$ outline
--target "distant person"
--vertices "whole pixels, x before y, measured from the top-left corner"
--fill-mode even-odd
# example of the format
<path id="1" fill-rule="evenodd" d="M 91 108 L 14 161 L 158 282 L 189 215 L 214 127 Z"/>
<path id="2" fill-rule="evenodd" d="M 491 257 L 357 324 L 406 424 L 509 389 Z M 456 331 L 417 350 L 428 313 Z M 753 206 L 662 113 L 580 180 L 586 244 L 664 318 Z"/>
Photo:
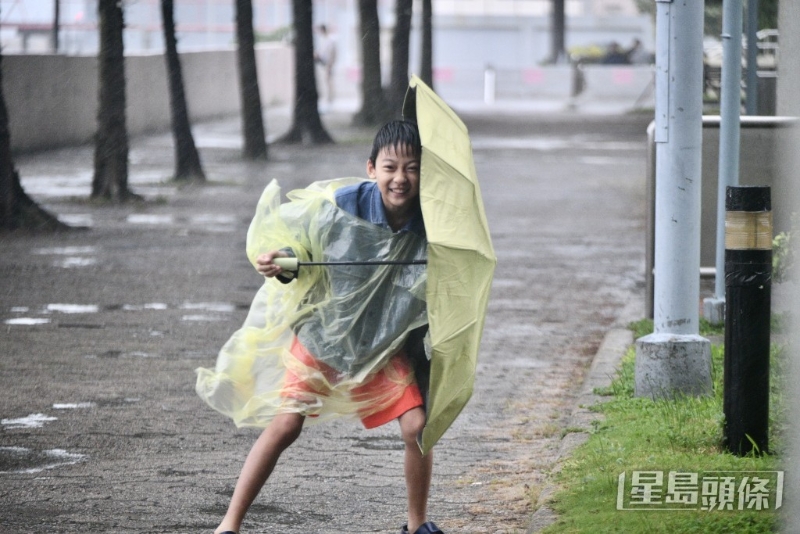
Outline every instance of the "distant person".
<path id="1" fill-rule="evenodd" d="M 630 49 L 626 53 L 629 64 L 641 65 L 653 63 L 653 54 L 647 51 L 644 47 L 642 43 L 638 38 L 634 38 Z"/>
<path id="2" fill-rule="evenodd" d="M 335 97 L 334 90 L 334 68 L 337 54 L 336 43 L 335 39 L 328 32 L 327 26 L 323 24 L 318 27 L 320 35 L 318 42 L 317 50 L 314 55 L 315 62 L 322 67 L 324 73 L 323 77 L 325 85 L 325 94 L 328 105 L 331 106 Z"/>
<path id="3" fill-rule="evenodd" d="M 617 42 L 611 42 L 608 47 L 606 54 L 602 60 L 602 64 L 612 65 L 629 64 L 628 57 Z"/>

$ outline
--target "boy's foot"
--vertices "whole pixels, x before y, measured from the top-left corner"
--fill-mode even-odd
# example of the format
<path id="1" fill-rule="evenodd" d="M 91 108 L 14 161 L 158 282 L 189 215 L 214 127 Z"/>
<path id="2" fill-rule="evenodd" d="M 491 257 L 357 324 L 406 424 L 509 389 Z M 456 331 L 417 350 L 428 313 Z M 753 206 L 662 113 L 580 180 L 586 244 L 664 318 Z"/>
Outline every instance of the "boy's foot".
<path id="1" fill-rule="evenodd" d="M 444 532 L 437 527 L 433 522 L 426 522 L 417 529 L 413 534 L 444 534 Z M 403 525 L 401 530 L 401 534 L 410 534 L 407 525 Z"/>

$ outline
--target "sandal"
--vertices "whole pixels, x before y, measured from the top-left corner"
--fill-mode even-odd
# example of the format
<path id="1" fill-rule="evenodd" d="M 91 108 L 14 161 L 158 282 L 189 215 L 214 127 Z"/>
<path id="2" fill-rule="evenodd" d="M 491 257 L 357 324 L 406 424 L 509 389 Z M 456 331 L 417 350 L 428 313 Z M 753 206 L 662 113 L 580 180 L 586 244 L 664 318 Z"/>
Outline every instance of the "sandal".
<path id="1" fill-rule="evenodd" d="M 433 522 L 426 522 L 417 529 L 414 534 L 444 534 L 444 532 L 437 527 Z M 401 534 L 410 534 L 407 525 L 403 525 L 401 530 Z"/>

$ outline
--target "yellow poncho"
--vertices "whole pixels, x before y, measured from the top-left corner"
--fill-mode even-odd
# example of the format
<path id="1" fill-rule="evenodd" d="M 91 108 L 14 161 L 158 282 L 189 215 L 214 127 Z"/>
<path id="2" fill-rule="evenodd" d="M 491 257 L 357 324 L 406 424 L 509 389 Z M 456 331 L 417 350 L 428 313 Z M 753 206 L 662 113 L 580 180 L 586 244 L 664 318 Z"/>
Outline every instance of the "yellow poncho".
<path id="1" fill-rule="evenodd" d="M 220 350 L 215 369 L 197 368 L 196 391 L 211 407 L 232 418 L 237 426 L 265 427 L 277 413 L 295 412 L 315 416 L 317 422 L 336 415 L 363 415 L 384 409 L 393 399 L 354 400 L 350 392 L 370 379 L 405 343 L 410 331 L 427 324 L 425 294 L 426 274 L 425 265 L 385 266 L 302 267 L 296 280 L 286 285 L 268 278 L 256 295 L 244 324 Z M 276 182 L 270 183 L 263 193 L 247 235 L 247 256 L 253 264 L 261 253 L 290 247 L 301 261 L 384 260 L 425 259 L 427 240 L 411 232 L 394 233 L 340 209 L 334 204 L 334 191 L 341 186 L 358 183 L 359 179 L 349 178 L 316 183 L 288 194 L 289 202 L 280 205 L 280 190 Z M 304 381 L 320 385 L 315 390 L 326 392 L 300 402 L 282 395 L 287 370 Z M 289 351 L 295 336 L 326 366 L 335 370 L 335 377 L 299 361 Z"/>

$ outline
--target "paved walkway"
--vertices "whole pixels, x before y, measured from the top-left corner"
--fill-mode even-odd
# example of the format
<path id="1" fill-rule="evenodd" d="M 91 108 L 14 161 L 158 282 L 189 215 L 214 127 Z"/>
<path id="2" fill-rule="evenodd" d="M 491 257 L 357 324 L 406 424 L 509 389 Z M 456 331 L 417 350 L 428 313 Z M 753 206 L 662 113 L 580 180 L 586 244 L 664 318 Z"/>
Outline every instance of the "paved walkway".
<path id="1" fill-rule="evenodd" d="M 93 148 L 72 148 L 16 158 L 26 190 L 65 221 L 91 226 L 91 230 L 52 236 L 3 236 L 0 259 L 0 524 L 6 532 L 211 532 L 224 511 L 244 456 L 258 433 L 239 429 L 203 405 L 193 392 L 195 367 L 213 365 L 216 352 L 242 321 L 261 280 L 244 257 L 245 232 L 260 191 L 274 177 L 287 191 L 318 179 L 362 174 L 373 132 L 349 127 L 349 117 L 336 109 L 323 117 L 338 145 L 327 147 L 272 146 L 267 165 L 241 162 L 238 119 L 197 125 L 196 136 L 211 184 L 181 189 L 166 181 L 172 169 L 171 137 L 159 135 L 132 140 L 131 187 L 149 200 L 144 204 L 116 207 L 88 203 Z M 645 138 L 646 117 L 531 110 L 501 114 L 476 106 L 461 112 L 472 135 L 476 163 L 498 260 L 473 399 L 437 448 L 429 516 L 449 533 L 520 533 L 548 521 L 546 513 L 532 514 L 565 443 L 582 384 L 600 344 L 643 313 Z M 286 455 L 250 513 L 242 533 L 397 532 L 405 517 L 401 443 L 395 424 L 368 432 L 352 421 L 310 426 Z M 285 110 L 268 113 L 267 131 L 276 135 L 289 125 Z M 623 342 L 609 350 L 611 368 Z"/>

